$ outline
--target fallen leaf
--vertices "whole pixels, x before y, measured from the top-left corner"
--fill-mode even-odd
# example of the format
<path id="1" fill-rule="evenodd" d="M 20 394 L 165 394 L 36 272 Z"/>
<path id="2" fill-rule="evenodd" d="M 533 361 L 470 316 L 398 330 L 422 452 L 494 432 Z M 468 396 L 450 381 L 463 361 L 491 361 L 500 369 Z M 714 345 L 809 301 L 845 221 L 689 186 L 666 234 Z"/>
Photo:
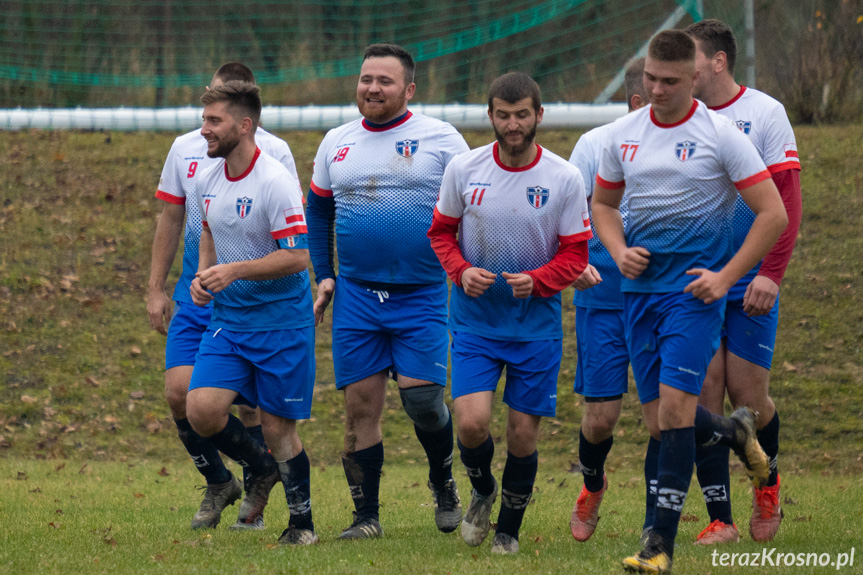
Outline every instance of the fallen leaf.
<path id="1" fill-rule="evenodd" d="M 141 349 L 137 346 L 133 346 L 130 348 L 130 352 L 132 356 L 137 356 L 141 354 Z"/>
<path id="2" fill-rule="evenodd" d="M 794 372 L 798 371 L 798 368 L 794 365 L 786 361 L 786 362 L 783 363 L 783 369 L 784 369 L 789 372 Z"/>
<path id="3" fill-rule="evenodd" d="M 687 513 L 682 515 L 681 514 L 680 521 L 683 522 L 697 522 L 700 520 L 699 519 L 696 515 Z"/>
<path id="4" fill-rule="evenodd" d="M 29 404 L 33 404 L 38 402 L 38 399 L 29 395 L 22 395 L 20 399 L 21 399 L 22 402 Z"/>
<path id="5" fill-rule="evenodd" d="M 50 527 L 54 529 L 56 529 L 60 527 L 60 525 L 59 523 L 51 522 L 47 525 Z"/>
<path id="6" fill-rule="evenodd" d="M 134 493 L 134 497 L 137 498 L 144 498 L 145 496 L 144 494 L 135 492 L 137 493 Z"/>
<path id="7" fill-rule="evenodd" d="M 158 473 L 158 475 L 159 475 L 163 477 L 169 476 L 171 474 L 167 471 L 166 467 L 162 467 Z"/>
<path id="8" fill-rule="evenodd" d="M 138 399 L 136 400 L 144 399 L 145 395 L 144 391 L 134 391 L 129 394 L 130 399 Z"/>
<path id="9" fill-rule="evenodd" d="M 96 388 L 100 387 L 100 383 L 94 378 L 88 375 L 85 379 L 86 383 L 87 383 L 93 387 Z"/>
<path id="10" fill-rule="evenodd" d="M 793 521 L 798 522 L 807 522 L 811 521 L 811 516 L 796 516 Z"/>
<path id="11" fill-rule="evenodd" d="M 63 462 L 55 467 L 55 472 L 58 472 L 65 468 L 66 464 L 67 463 Z"/>

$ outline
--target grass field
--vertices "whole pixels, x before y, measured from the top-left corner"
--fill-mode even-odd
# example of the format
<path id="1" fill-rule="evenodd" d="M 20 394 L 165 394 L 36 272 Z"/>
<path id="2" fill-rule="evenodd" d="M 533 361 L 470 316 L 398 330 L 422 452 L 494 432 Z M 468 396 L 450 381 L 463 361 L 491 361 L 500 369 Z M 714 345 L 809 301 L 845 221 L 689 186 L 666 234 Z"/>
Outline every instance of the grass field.
<path id="1" fill-rule="evenodd" d="M 393 387 L 387 399 L 384 428 L 388 467 L 389 534 L 406 534 L 365 545 L 338 547 L 331 540 L 349 514 L 338 463 L 342 429 L 342 398 L 333 386 L 328 322 L 318 332 L 318 373 L 313 416 L 300 430 L 318 469 L 313 478 L 323 544 L 315 550 L 265 550 L 278 534 L 274 521 L 263 541 L 218 530 L 212 547 L 186 527 L 196 500 L 191 488 L 196 479 L 182 451 L 162 395 L 164 338 L 148 328 L 144 303 L 152 235 L 161 206 L 153 196 L 163 162 L 175 133 L 0 132 L 0 405 L 0 542 L 0 565 L 15 565 L 13 570 L 127 572 L 166 568 L 193 573 L 209 560 L 209 571 L 235 570 L 253 563 L 263 572 L 310 564 L 329 572 L 463 572 L 499 569 L 486 555 L 436 533 L 413 510 L 429 497 L 413 471 L 423 458 Z M 781 549 L 841 552 L 863 525 L 859 475 L 863 470 L 863 310 L 861 306 L 863 181 L 858 158 L 863 125 L 797 128 L 803 170 L 804 218 L 799 241 L 782 288 L 782 310 L 771 387 L 782 418 L 780 462 L 786 494 L 799 501 L 799 523 L 791 506 L 776 545 Z M 559 386 L 558 417 L 544 421 L 540 445 L 540 493 L 525 528 L 542 540 L 528 544 L 512 569 L 557 572 L 581 566 L 588 572 L 603 572 L 634 548 L 644 482 L 636 486 L 646 438 L 635 399 L 628 396 L 608 468 L 622 488 L 616 515 L 605 517 L 603 528 L 619 522 L 620 527 L 584 547 L 572 545 L 564 528 L 581 479 L 564 473 L 574 463 L 581 406 L 571 389 L 575 360 L 574 338 L 567 336 Z M 305 184 L 321 133 L 284 133 L 292 148 Z M 540 132 L 538 142 L 568 158 L 579 132 Z M 679 551 L 677 572 L 716 572 L 688 546 Z M 748 495 L 735 498 L 737 522 L 746 523 Z M 498 400 L 493 423 L 495 439 L 500 440 L 504 411 Z M 491 140 L 491 133 L 470 133 L 465 136 L 473 147 Z M 573 308 L 565 307 L 564 330 L 573 333 Z M 688 541 L 703 526 L 702 522 L 683 525 Z M 692 513 L 704 515 L 696 493 L 688 503 Z M 101 542 L 109 525 L 117 546 Z M 560 496 L 545 496 L 566 477 Z M 502 465 L 502 443 L 495 462 Z M 157 476 L 164 465 L 171 476 Z M 458 567 L 445 564 L 455 556 Z M 21 470 L 29 479 L 16 481 Z"/>

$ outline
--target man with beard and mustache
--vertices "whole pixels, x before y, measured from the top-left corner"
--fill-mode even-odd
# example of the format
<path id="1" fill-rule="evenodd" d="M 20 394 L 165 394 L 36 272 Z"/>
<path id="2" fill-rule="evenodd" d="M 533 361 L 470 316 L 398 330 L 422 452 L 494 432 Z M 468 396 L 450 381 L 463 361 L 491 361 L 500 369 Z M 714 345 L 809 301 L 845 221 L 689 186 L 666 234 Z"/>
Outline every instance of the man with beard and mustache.
<path id="1" fill-rule="evenodd" d="M 558 372 L 562 355 L 561 290 L 572 284 L 586 268 L 588 257 L 587 241 L 591 236 L 583 177 L 576 167 L 533 142 L 543 115 L 539 86 L 523 73 L 508 73 L 494 81 L 488 95 L 488 112 L 497 141 L 455 158 L 446 169 L 429 236 L 435 252 L 455 285 L 451 293 L 449 326 L 452 334 L 452 393 L 458 421 L 458 446 L 473 487 L 471 502 L 462 523 L 462 536 L 469 546 L 479 546 L 488 535 L 491 509 L 499 490 L 491 469 L 494 447 L 489 428 L 494 393 L 504 366 L 507 376 L 503 399 L 508 406 L 506 463 L 500 487 L 502 501 L 491 553 L 512 554 L 519 550 L 518 535 L 526 507 L 530 501 L 537 470 L 537 441 L 541 417 L 555 415 Z"/>
<path id="2" fill-rule="evenodd" d="M 437 528 L 446 533 L 455 530 L 461 521 L 461 507 L 452 470 L 453 435 L 451 414 L 443 400 L 447 376 L 446 277 L 426 238 L 444 169 L 453 157 L 469 149 L 452 125 L 407 110 L 415 91 L 413 58 L 403 49 L 391 44 L 373 44 L 366 49 L 357 86 L 357 105 L 363 118 L 333 129 L 326 135 L 317 152 L 308 200 L 309 243 L 318 289 L 314 308 L 316 324 L 323 321 L 325 310 L 334 296 L 332 339 L 336 387 L 344 391 L 346 423 L 342 461 L 355 508 L 353 523 L 342 532 L 339 539 L 375 538 L 384 535 L 379 518 L 379 488 L 384 456 L 381 426 L 388 372 L 395 372 L 401 400 L 429 460 L 429 486 L 433 495 Z M 333 271 L 334 234 L 338 242 L 339 276 Z"/>
<path id="3" fill-rule="evenodd" d="M 202 225 L 194 190 L 197 175 L 216 160 L 207 155 L 207 143 L 199 128 L 177 138 L 172 146 L 162 172 L 156 197 L 165 202 L 154 236 L 147 306 L 151 328 L 167 336 L 166 354 L 165 395 L 181 441 L 207 483 L 204 498 L 191 523 L 192 528 L 214 528 L 220 523 L 222 510 L 237 500 L 242 493 L 239 483 L 223 464 L 216 448 L 193 430 L 186 416 L 186 397 L 195 360 L 202 336 L 210 322 L 212 306 L 200 307 L 193 305 L 189 289 L 198 267 L 198 244 Z M 297 179 L 295 163 L 288 143 L 258 127 L 254 137 L 261 150 L 277 159 Z M 230 80 L 256 82 L 252 71 L 242 63 L 230 62 L 221 66 L 213 76 L 209 87 L 215 88 Z M 171 299 L 166 295 L 165 284 L 178 248 L 180 236 L 184 236 L 183 268 L 173 294 L 176 305 L 172 316 Z M 238 415 L 251 434 L 261 445 L 265 444 L 257 411 L 247 406 L 238 406 Z M 255 516 L 231 526 L 236 529 L 264 529 L 263 516 Z"/>
<path id="4" fill-rule="evenodd" d="M 308 545 L 317 541 L 312 520 L 309 479 L 309 460 L 297 433 L 296 420 L 310 417 L 315 370 L 314 345 L 314 323 L 308 272 L 308 254 L 302 193 L 292 174 L 281 163 L 259 150 L 254 139 L 262 108 L 258 87 L 247 82 L 229 81 L 205 93 L 201 99 L 204 106 L 202 134 L 208 143 L 207 155 L 221 158 L 198 175 L 196 195 L 203 225 L 200 241 L 199 270 L 189 289 L 193 302 L 201 307 L 214 301 L 212 320 L 201 342 L 189 388 L 186 411 L 193 430 L 220 451 L 248 468 L 247 495 L 241 506 L 239 523 L 261 514 L 273 486 L 281 479 L 290 513 L 289 524 L 278 541 L 283 544 Z M 264 436 L 272 455 L 254 439 L 230 410 L 232 403 L 259 405 Z"/>

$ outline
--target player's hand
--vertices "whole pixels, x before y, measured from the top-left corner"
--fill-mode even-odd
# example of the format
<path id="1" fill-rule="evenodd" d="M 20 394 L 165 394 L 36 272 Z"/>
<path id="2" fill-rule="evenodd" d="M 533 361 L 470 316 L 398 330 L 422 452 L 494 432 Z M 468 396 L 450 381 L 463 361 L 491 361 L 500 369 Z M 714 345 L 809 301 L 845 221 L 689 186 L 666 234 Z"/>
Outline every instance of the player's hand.
<path id="1" fill-rule="evenodd" d="M 214 294 L 221 292 L 237 279 L 233 272 L 234 267 L 229 264 L 218 264 L 196 273 L 196 277 L 200 280 L 201 288 Z"/>
<path id="2" fill-rule="evenodd" d="M 172 310 L 172 302 L 163 289 L 158 290 L 154 289 L 149 291 L 147 301 L 147 309 L 151 328 L 163 335 L 167 335 L 167 327 L 170 321 Z"/>
<path id="3" fill-rule="evenodd" d="M 779 286 L 772 280 L 764 276 L 757 275 L 747 287 L 743 300 L 743 306 L 744 312 L 751 317 L 764 315 L 770 312 L 774 305 L 779 292 Z"/>
<path id="4" fill-rule="evenodd" d="M 588 264 L 586 268 L 573 284 L 574 288 L 579 291 L 584 291 L 602 282 L 601 276 L 594 266 Z"/>
<path id="5" fill-rule="evenodd" d="M 487 289 L 493 284 L 497 276 L 493 273 L 481 268 L 472 267 L 467 269 L 462 273 L 461 280 L 461 284 L 465 294 L 471 297 L 478 297 L 484 294 Z"/>
<path id="6" fill-rule="evenodd" d="M 324 313 L 329 304 L 332 300 L 335 288 L 335 282 L 332 278 L 327 278 L 318 283 L 317 296 L 313 308 L 315 319 L 315 327 L 324 321 Z"/>
<path id="7" fill-rule="evenodd" d="M 720 274 L 703 268 L 696 268 L 685 271 L 687 275 L 700 276 L 685 287 L 684 293 L 690 293 L 695 297 L 701 300 L 706 304 L 711 304 L 723 298 L 731 287 Z"/>
<path id="8" fill-rule="evenodd" d="M 647 267 L 649 263 L 650 252 L 646 249 L 642 247 L 634 246 L 636 247 L 629 247 L 625 249 L 617 262 L 622 275 L 628 279 L 635 279 L 639 277 Z"/>
<path id="9" fill-rule="evenodd" d="M 190 287 L 190 292 L 193 302 L 198 306 L 203 307 L 213 300 L 213 295 L 209 293 L 202 287 L 200 279 L 196 277 L 193 280 Z"/>
<path id="10" fill-rule="evenodd" d="M 513 273 L 503 272 L 501 275 L 512 288 L 513 292 L 513 297 L 519 299 L 524 299 L 529 297 L 532 293 L 534 285 L 533 279 L 530 275 L 522 273 Z"/>

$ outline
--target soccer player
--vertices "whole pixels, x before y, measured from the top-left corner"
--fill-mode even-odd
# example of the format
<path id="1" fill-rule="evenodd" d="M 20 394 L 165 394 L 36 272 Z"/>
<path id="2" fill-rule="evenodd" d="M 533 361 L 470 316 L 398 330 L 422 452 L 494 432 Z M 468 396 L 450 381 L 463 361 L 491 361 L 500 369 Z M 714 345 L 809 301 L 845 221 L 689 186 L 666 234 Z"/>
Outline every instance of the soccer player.
<path id="1" fill-rule="evenodd" d="M 719 20 L 704 20 L 689 26 L 685 31 L 695 40 L 698 76 L 693 94 L 711 109 L 730 118 L 753 143 L 768 168 L 781 196 L 789 217 L 789 224 L 777 242 L 760 263 L 750 270 L 730 290 L 727 298 L 722 342 L 708 369 L 699 403 L 714 413 L 723 414 L 726 388 L 733 406 L 749 405 L 756 413 L 757 438 L 770 459 L 771 473 L 766 485 L 753 491 L 753 513 L 750 520 L 750 534 L 755 541 L 769 541 L 776 535 L 782 516 L 779 498 L 780 481 L 777 463 L 779 444 L 779 417 L 769 393 L 769 375 L 778 325 L 779 287 L 792 253 L 801 219 L 802 205 L 799 175 L 800 165 L 794 133 L 782 104 L 764 93 L 736 84 L 733 75 L 737 51 L 733 30 Z M 696 452 L 697 473 L 711 520 L 710 524 L 699 536 L 697 543 L 708 544 L 740 540 L 731 514 L 728 448 L 716 445 L 698 448 Z M 738 196 L 734 221 L 734 243 L 740 246 L 755 216 Z"/>
<path id="2" fill-rule="evenodd" d="M 598 511 L 607 487 L 604 464 L 613 444 L 613 430 L 620 416 L 623 393 L 627 393 L 629 360 L 623 324 L 623 300 L 620 288 L 622 276 L 610 255 L 597 236 L 588 241 L 590 263 L 574 284 L 576 291 L 574 298 L 577 347 L 577 362 L 574 391 L 584 396 L 584 410 L 579 438 L 579 458 L 584 484 L 571 516 L 570 526 L 573 537 L 579 541 L 587 541 L 593 533 L 599 519 Z M 569 161 L 582 172 L 588 202 L 592 194 L 605 137 L 611 125 L 604 125 L 586 133 L 578 140 Z M 643 84 L 644 58 L 639 58 L 629 65 L 625 74 L 624 84 L 629 111 L 637 110 L 648 103 Z M 625 217 L 626 208 L 622 205 L 621 210 Z"/>
<path id="3" fill-rule="evenodd" d="M 669 572 L 680 515 L 691 478 L 696 443 L 719 442 L 730 446 L 745 464 L 757 488 L 768 480 L 770 464 L 755 437 L 753 413 L 743 407 L 726 419 L 697 406 L 704 373 L 719 344 L 726 292 L 771 249 L 788 222 L 782 202 L 770 175 L 751 143 L 729 120 L 710 111 L 691 96 L 696 74 L 694 41 L 683 31 L 665 30 L 650 40 L 643 78 L 651 105 L 616 121 L 606 139 L 593 198 L 593 220 L 598 234 L 623 274 L 624 312 L 628 350 L 650 434 L 660 441 L 655 512 L 643 551 L 623 561 L 626 569 L 641 572 Z M 734 205 L 738 192 L 757 217 L 739 250 L 733 251 L 731 232 Z M 629 213 L 625 231 L 618 208 L 625 190 Z"/>
<path id="4" fill-rule="evenodd" d="M 436 526 L 443 532 L 455 531 L 461 520 L 461 507 L 452 470 L 453 435 L 451 414 L 443 400 L 447 374 L 446 279 L 426 237 L 444 170 L 453 157 L 468 150 L 466 142 L 451 125 L 407 110 L 415 91 L 413 58 L 399 46 L 375 43 L 366 49 L 357 86 L 357 105 L 363 118 L 333 129 L 325 136 L 317 152 L 308 200 L 309 242 L 318 288 L 314 309 L 316 323 L 320 323 L 333 296 L 333 356 L 336 386 L 344 392 L 346 421 L 342 462 L 355 507 L 354 522 L 341 533 L 340 539 L 372 538 L 384 535 L 379 518 L 379 488 L 384 458 L 381 425 L 388 371 L 394 371 L 401 400 L 429 460 L 429 486 L 434 498 Z M 334 234 L 338 244 L 339 276 L 333 271 Z"/>
<path id="5" fill-rule="evenodd" d="M 221 451 L 250 470 L 238 521 L 245 522 L 262 512 L 271 489 L 281 478 L 290 512 L 289 525 L 278 541 L 283 544 L 306 545 L 317 542 L 312 520 L 309 480 L 309 460 L 296 430 L 296 420 L 310 417 L 315 369 L 314 346 L 314 321 L 308 273 L 308 254 L 302 194 L 294 176 L 278 161 L 259 150 L 254 137 L 260 119 L 261 103 L 258 87 L 248 82 L 230 81 L 205 93 L 201 99 L 204 106 L 202 134 L 208 142 L 207 155 L 220 159 L 199 174 L 196 193 L 203 224 L 200 242 L 199 269 L 189 289 L 194 303 L 202 307 L 215 299 L 211 322 L 201 342 L 189 388 L 186 412 L 194 430 Z M 259 406 L 264 436 L 272 454 L 254 440 L 239 420 L 229 413 L 234 401 Z"/>
<path id="6" fill-rule="evenodd" d="M 440 260 L 454 284 L 451 295 L 449 325 L 452 336 L 452 393 L 458 420 L 458 446 L 474 490 L 460 532 L 468 545 L 479 546 L 488 536 L 490 511 L 500 489 L 490 469 L 495 448 L 489 430 L 493 397 L 504 366 L 507 372 L 503 400 L 508 406 L 506 463 L 500 487 L 502 501 L 491 553 L 512 554 L 519 551 L 519 529 L 531 497 L 537 471 L 537 441 L 541 417 L 555 415 L 557 382 L 562 353 L 561 290 L 570 285 L 586 269 L 591 232 L 582 176 L 576 167 L 533 142 L 543 115 L 539 86 L 527 75 L 511 72 L 496 79 L 489 89 L 488 112 L 497 141 L 455 158 L 445 173 L 429 236 Z"/>
<path id="7" fill-rule="evenodd" d="M 153 243 L 147 306 L 151 328 L 167 336 L 166 355 L 165 396 L 178 429 L 180 439 L 206 482 L 206 491 L 202 502 L 191 523 L 192 529 L 217 527 L 223 509 L 238 499 L 242 493 L 239 483 L 223 464 L 217 450 L 193 430 L 186 417 L 186 397 L 196 355 L 204 332 L 210 321 L 212 304 L 202 308 L 193 305 L 189 289 L 198 267 L 198 244 L 201 232 L 201 220 L 194 192 L 195 177 L 207 166 L 216 161 L 207 155 L 207 142 L 200 132 L 200 128 L 179 137 L 174 141 L 163 169 L 156 197 L 166 202 L 157 226 Z M 255 137 L 262 150 L 279 160 L 296 179 L 296 167 L 288 144 L 259 127 Z M 238 62 L 231 62 L 220 67 L 211 80 L 210 87 L 217 87 L 226 81 L 235 80 L 255 83 L 254 75 L 248 67 Z M 178 248 L 180 236 L 184 235 L 183 270 L 172 294 L 176 307 L 171 317 L 171 301 L 165 292 L 165 284 Z M 238 405 L 238 414 L 252 435 L 264 446 L 264 441 L 259 417 L 255 409 Z M 250 523 L 236 523 L 232 528 L 263 529 L 263 516 L 250 518 Z"/>

